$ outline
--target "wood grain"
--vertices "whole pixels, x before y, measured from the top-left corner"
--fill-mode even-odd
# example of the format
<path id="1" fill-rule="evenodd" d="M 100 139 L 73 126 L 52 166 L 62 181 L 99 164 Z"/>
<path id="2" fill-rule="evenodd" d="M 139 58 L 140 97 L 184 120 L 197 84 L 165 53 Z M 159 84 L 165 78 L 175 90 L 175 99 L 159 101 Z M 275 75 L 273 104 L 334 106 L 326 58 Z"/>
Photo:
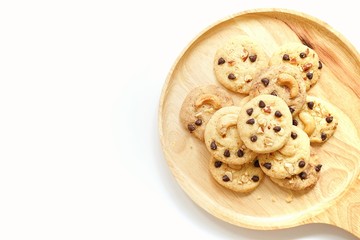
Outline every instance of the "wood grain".
<path id="1" fill-rule="evenodd" d="M 169 167 L 179 184 L 194 202 L 211 214 L 231 224 L 256 229 L 277 229 L 318 222 L 336 225 L 360 237 L 360 180 L 359 176 L 360 142 L 358 130 L 360 126 L 360 57 L 354 47 L 342 36 L 325 23 L 319 20 L 301 13 L 280 9 L 257 9 L 236 14 L 211 26 L 192 41 L 176 61 L 167 78 L 160 101 L 159 112 L 159 128 L 163 151 Z M 194 87 L 210 83 L 220 85 L 216 80 L 213 71 L 213 57 L 217 48 L 229 38 L 239 34 L 245 34 L 258 40 L 269 56 L 280 45 L 292 41 L 300 41 L 314 49 L 318 53 L 323 65 L 322 76 L 318 83 L 308 92 L 333 104 L 335 113 L 339 118 L 339 126 L 334 136 L 323 145 L 314 146 L 312 150 L 318 154 L 323 164 L 320 180 L 314 189 L 295 193 L 278 187 L 266 178 L 257 190 L 249 194 L 235 193 L 218 185 L 209 174 L 208 165 L 210 155 L 203 143 L 189 135 L 179 123 L 179 110 L 186 95 Z M 238 105 L 245 96 L 228 92 Z M 286 201 L 289 197 L 293 197 L 290 203 Z"/>

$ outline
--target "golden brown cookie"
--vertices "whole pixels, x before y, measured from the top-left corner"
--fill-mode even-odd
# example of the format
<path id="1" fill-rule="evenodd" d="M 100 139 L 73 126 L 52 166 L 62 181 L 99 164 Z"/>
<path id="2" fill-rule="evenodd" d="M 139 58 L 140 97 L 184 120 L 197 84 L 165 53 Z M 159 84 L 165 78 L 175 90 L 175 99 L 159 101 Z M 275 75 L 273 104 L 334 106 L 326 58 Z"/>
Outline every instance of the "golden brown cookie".
<path id="1" fill-rule="evenodd" d="M 254 160 L 250 162 L 240 166 L 236 165 L 229 165 L 213 158 L 212 158 L 210 162 L 210 167 L 209 165 L 210 172 L 213 178 L 222 186 L 226 188 L 236 192 L 240 192 L 244 193 L 252 191 L 257 188 L 264 177 L 264 174 L 259 166 L 258 161 Z"/>
<path id="2" fill-rule="evenodd" d="M 306 88 L 304 80 L 302 78 L 300 70 L 296 67 L 289 65 L 281 64 L 283 65 L 275 65 L 270 67 L 254 80 L 253 84 L 249 93 L 250 98 L 263 94 L 269 94 L 280 97 L 286 102 L 289 107 L 289 109 L 293 116 L 297 115 L 300 110 L 304 104 L 306 100 Z"/>
<path id="3" fill-rule="evenodd" d="M 338 118 L 333 115 L 332 108 L 331 104 L 317 97 L 311 96 L 307 96 L 306 101 L 298 116 L 294 118 L 294 124 L 304 130 L 308 135 L 311 143 L 322 143 L 328 140 L 335 132 L 337 128 L 338 124 Z"/>
<path id="4" fill-rule="evenodd" d="M 297 67 L 300 69 L 302 77 L 306 84 L 306 90 L 308 90 L 319 80 L 321 73 L 322 64 L 319 60 L 318 54 L 314 50 L 307 46 L 301 43 L 295 42 L 291 42 L 281 46 L 275 51 L 271 57 L 269 62 L 270 66 L 284 64 L 289 64 Z"/>
<path id="5" fill-rule="evenodd" d="M 262 154 L 258 156 L 259 161 L 261 168 L 265 174 L 271 177 L 276 178 L 283 179 L 299 173 L 303 171 L 308 164 L 310 157 L 310 143 L 309 138 L 305 132 L 296 126 L 292 126 L 291 131 L 291 136 L 284 146 L 280 149 L 274 152 L 266 154 Z"/>
<path id="6" fill-rule="evenodd" d="M 247 36 L 243 35 L 232 39 L 219 48 L 216 53 L 214 59 L 214 71 L 216 78 L 223 86 L 232 91 L 245 94 L 249 92 L 252 81 L 255 77 L 258 74 L 267 67 L 268 62 L 268 58 L 264 51 L 256 41 Z"/>
<path id="7" fill-rule="evenodd" d="M 228 107 L 224 107 L 215 112 L 213 116 L 210 119 L 206 127 L 204 135 L 206 147 L 214 158 L 228 164 L 235 164 L 240 165 L 251 161 L 258 155 L 246 147 L 240 138 L 239 134 L 237 130 L 237 121 L 238 117 L 241 107 L 235 106 L 230 106 Z"/>
<path id="8" fill-rule="evenodd" d="M 279 97 L 271 95 L 259 95 L 248 102 L 243 106 L 239 114 L 237 126 L 241 140 L 244 142 L 245 146 L 257 153 L 267 153 L 275 151 L 283 147 L 284 145 L 290 137 L 292 124 L 292 116 L 288 107 L 284 100 Z"/>
<path id="9" fill-rule="evenodd" d="M 304 169 L 304 170 L 297 174 L 285 179 L 270 178 L 273 182 L 282 187 L 288 189 L 297 191 L 307 189 L 312 187 L 316 185 L 320 176 L 320 171 L 322 167 L 322 164 L 320 164 L 317 156 L 315 155 L 311 155 L 309 163 Z"/>
<path id="10" fill-rule="evenodd" d="M 229 106 L 233 105 L 233 101 L 231 97 L 220 87 L 213 85 L 206 85 L 197 87 L 190 91 L 184 100 L 180 110 L 180 120 L 185 129 L 193 135 L 202 141 L 204 140 L 204 133 L 206 125 L 209 120 L 214 113 L 219 109 L 225 106 Z"/>

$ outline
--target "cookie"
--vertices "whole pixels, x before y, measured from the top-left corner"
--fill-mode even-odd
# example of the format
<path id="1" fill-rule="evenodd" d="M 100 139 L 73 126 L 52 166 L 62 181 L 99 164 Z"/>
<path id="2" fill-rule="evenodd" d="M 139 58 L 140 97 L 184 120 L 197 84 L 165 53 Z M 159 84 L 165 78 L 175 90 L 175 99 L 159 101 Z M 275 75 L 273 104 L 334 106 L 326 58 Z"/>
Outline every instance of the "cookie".
<path id="1" fill-rule="evenodd" d="M 286 142 L 290 138 L 292 121 L 292 116 L 288 107 L 284 100 L 279 97 L 271 95 L 259 95 L 248 102 L 243 106 L 239 114 L 237 125 L 239 134 L 246 147 L 257 153 L 267 153 L 275 151 L 283 147 Z"/>
<path id="2" fill-rule="evenodd" d="M 305 82 L 306 86 L 306 90 L 309 90 L 319 80 L 321 73 L 322 64 L 319 60 L 319 58 L 317 54 L 314 50 L 307 46 L 301 43 L 294 42 L 288 43 L 281 46 L 275 51 L 271 57 L 269 62 L 270 66 L 274 65 L 285 64 L 289 64 L 297 67 L 300 69 L 302 77 Z"/>
<path id="3" fill-rule="evenodd" d="M 180 111 L 180 120 L 185 129 L 193 135 L 202 141 L 204 140 L 204 133 L 206 125 L 209 120 L 215 111 L 225 106 L 229 106 L 233 105 L 233 101 L 223 89 L 217 86 L 213 85 L 206 85 L 197 87 L 190 91 L 183 102 Z"/>
<path id="4" fill-rule="evenodd" d="M 258 74 L 266 68 L 268 63 L 268 57 L 258 43 L 254 40 L 247 36 L 243 35 L 232 39 L 219 48 L 216 53 L 214 59 L 214 71 L 216 78 L 223 86 L 232 91 L 245 94 L 249 92 L 252 82 L 256 75 Z"/>
<path id="5" fill-rule="evenodd" d="M 282 98 L 286 103 L 289 107 L 289 109 L 293 116 L 297 115 L 300 110 L 304 104 L 306 100 L 306 88 L 304 80 L 302 78 L 300 70 L 296 67 L 289 65 L 281 64 L 283 65 L 275 65 L 270 67 L 254 80 L 249 95 L 252 98 L 257 96 L 261 94 L 270 94 Z"/>
<path id="6" fill-rule="evenodd" d="M 233 191 L 237 192 L 241 192 L 243 193 L 252 191 L 257 188 L 264 177 L 264 174 L 259 166 L 258 161 L 254 160 L 250 162 L 240 166 L 236 165 L 230 165 L 216 159 L 212 158 L 210 162 L 210 167 L 209 165 L 210 172 L 213 178 L 222 186 Z"/>
<path id="7" fill-rule="evenodd" d="M 294 124 L 304 130 L 308 134 L 311 143 L 322 143 L 328 140 L 335 132 L 337 128 L 338 124 L 338 118 L 332 114 L 334 113 L 330 109 L 334 108 L 329 103 L 317 97 L 311 96 L 307 96 L 306 101 L 298 116 L 294 118 Z"/>
<path id="8" fill-rule="evenodd" d="M 283 179 L 302 172 L 308 164 L 310 157 L 310 143 L 309 138 L 305 132 L 296 126 L 292 126 L 291 131 L 291 136 L 285 145 L 280 149 L 274 152 L 266 154 L 262 154 L 258 156 L 259 161 L 261 168 L 265 174 L 271 177 L 276 178 Z"/>
<path id="9" fill-rule="evenodd" d="M 214 158 L 228 164 L 235 164 L 240 165 L 248 162 L 254 159 L 258 155 L 246 147 L 240 138 L 237 129 L 237 123 L 238 115 L 242 107 L 234 106 L 230 106 L 228 107 L 224 107 L 215 112 L 209 121 L 206 127 L 204 135 L 206 147 Z"/>
<path id="10" fill-rule="evenodd" d="M 309 163 L 299 174 L 294 175 L 289 178 L 282 179 L 272 178 L 270 177 L 271 180 L 278 185 L 284 188 L 297 191 L 302 190 L 308 189 L 316 185 L 320 176 L 320 172 L 322 167 L 322 164 L 320 164 L 317 156 L 315 155 L 311 155 Z"/>

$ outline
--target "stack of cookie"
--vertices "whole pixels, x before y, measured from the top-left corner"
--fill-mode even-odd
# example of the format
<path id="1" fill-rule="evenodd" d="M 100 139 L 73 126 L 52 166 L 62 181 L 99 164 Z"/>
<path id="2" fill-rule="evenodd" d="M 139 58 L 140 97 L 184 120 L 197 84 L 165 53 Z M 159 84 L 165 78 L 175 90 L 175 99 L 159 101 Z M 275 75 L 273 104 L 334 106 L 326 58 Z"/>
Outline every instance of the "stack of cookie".
<path id="1" fill-rule="evenodd" d="M 214 67 L 215 77 L 220 84 L 227 89 L 240 94 L 249 96 L 249 100 L 235 106 L 230 96 L 219 86 L 211 85 L 196 87 L 188 94 L 182 105 L 180 112 L 180 119 L 185 128 L 194 136 L 204 142 L 211 156 L 209 168 L 211 174 L 220 185 L 237 192 L 248 192 L 254 190 L 267 175 L 276 185 L 293 190 L 300 190 L 314 186 L 319 178 L 319 173 L 322 167 L 317 156 L 311 152 L 311 145 L 317 143 L 324 144 L 334 133 L 338 124 L 337 119 L 330 110 L 330 104 L 314 96 L 308 96 L 307 92 L 320 78 L 322 65 L 316 52 L 307 46 L 300 43 L 289 43 L 274 51 L 273 55 L 269 59 L 258 43 L 246 36 L 240 36 L 224 44 L 215 54 Z"/>
<path id="2" fill-rule="evenodd" d="M 321 167 L 316 157 L 311 155 L 310 148 L 310 140 L 307 134 L 301 129 L 293 125 L 291 112 L 283 99 L 277 96 L 267 95 L 259 95 L 244 105 L 238 116 L 238 121 L 237 128 L 240 136 L 247 147 L 258 154 L 257 157 L 261 169 L 274 182 L 284 187 L 287 187 L 293 190 L 300 190 L 312 186 L 317 182 L 318 176 Z"/>

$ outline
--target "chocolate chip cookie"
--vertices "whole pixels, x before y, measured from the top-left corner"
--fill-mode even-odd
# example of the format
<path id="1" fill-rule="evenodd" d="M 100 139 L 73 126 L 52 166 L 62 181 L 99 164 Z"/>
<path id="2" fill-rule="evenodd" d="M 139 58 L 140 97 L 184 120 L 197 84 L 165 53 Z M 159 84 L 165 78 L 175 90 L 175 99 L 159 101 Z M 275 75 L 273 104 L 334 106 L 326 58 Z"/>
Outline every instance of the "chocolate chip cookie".
<path id="1" fill-rule="evenodd" d="M 239 93 L 248 94 L 252 82 L 256 75 L 263 71 L 267 66 L 268 62 L 268 58 L 264 51 L 256 41 L 247 36 L 243 35 L 232 39 L 219 48 L 216 53 L 214 59 L 214 71 L 216 78 L 222 85 L 228 89 Z"/>
<path id="2" fill-rule="evenodd" d="M 304 130 L 308 134 L 311 143 L 322 143 L 328 140 L 335 132 L 337 128 L 338 124 L 338 118 L 331 113 L 332 106 L 327 102 L 317 97 L 311 96 L 307 96 L 306 101 L 300 112 L 298 116 L 294 118 L 294 124 Z"/>
<path id="3" fill-rule="evenodd" d="M 215 111 L 225 106 L 229 106 L 233 105 L 233 101 L 231 97 L 221 88 L 215 85 L 206 85 L 197 87 L 190 91 L 183 102 L 180 111 L 180 120 L 182 124 L 186 129 L 190 133 L 202 141 L 204 140 L 204 135 L 205 127 L 207 123 Z"/>
<path id="4" fill-rule="evenodd" d="M 270 65 L 289 64 L 297 67 L 300 69 L 302 77 L 305 82 L 306 86 L 306 90 L 309 90 L 319 80 L 321 73 L 322 64 L 319 59 L 318 54 L 314 50 L 307 46 L 301 43 L 295 42 L 291 42 L 293 43 L 288 43 L 281 46 L 274 52 L 270 59 L 269 63 Z"/>
<path id="5" fill-rule="evenodd" d="M 246 147 L 257 153 L 269 153 L 282 148 L 290 137 L 292 121 L 292 116 L 288 107 L 284 100 L 279 97 L 271 95 L 259 95 L 248 102 L 243 106 L 239 114 L 237 125 L 239 134 Z"/>
<path id="6" fill-rule="evenodd" d="M 251 161 L 258 155 L 251 150 L 246 147 L 240 138 L 239 134 L 237 130 L 237 123 L 238 117 L 241 107 L 235 106 L 230 106 L 228 107 L 224 107 L 215 112 L 213 116 L 210 119 L 206 127 L 204 135 L 206 147 L 214 158 L 228 164 L 235 164 L 240 165 Z"/>
<path id="7" fill-rule="evenodd" d="M 283 179 L 271 178 L 270 178 L 273 182 L 282 187 L 288 189 L 297 191 L 307 189 L 312 187 L 316 185 L 320 176 L 320 172 L 322 167 L 322 164 L 320 164 L 317 156 L 315 155 L 311 155 L 310 160 L 307 166 L 299 173 L 288 178 Z"/>
<path id="8" fill-rule="evenodd" d="M 297 115 L 300 110 L 304 104 L 306 100 L 306 88 L 304 80 L 302 78 L 300 70 L 296 67 L 289 65 L 281 64 L 283 65 L 275 65 L 270 67 L 254 80 L 253 84 L 249 93 L 249 96 L 252 98 L 261 94 L 270 94 L 282 98 L 288 105 L 289 109 L 293 116 Z"/>
<path id="9" fill-rule="evenodd" d="M 264 172 L 267 175 L 274 178 L 284 179 L 300 173 L 303 171 L 308 164 L 310 157 L 310 142 L 309 138 L 305 132 L 296 126 L 292 126 L 291 131 L 291 136 L 284 146 L 280 149 L 274 152 L 266 154 L 262 154 L 258 156 L 259 161 L 261 168 Z"/>

